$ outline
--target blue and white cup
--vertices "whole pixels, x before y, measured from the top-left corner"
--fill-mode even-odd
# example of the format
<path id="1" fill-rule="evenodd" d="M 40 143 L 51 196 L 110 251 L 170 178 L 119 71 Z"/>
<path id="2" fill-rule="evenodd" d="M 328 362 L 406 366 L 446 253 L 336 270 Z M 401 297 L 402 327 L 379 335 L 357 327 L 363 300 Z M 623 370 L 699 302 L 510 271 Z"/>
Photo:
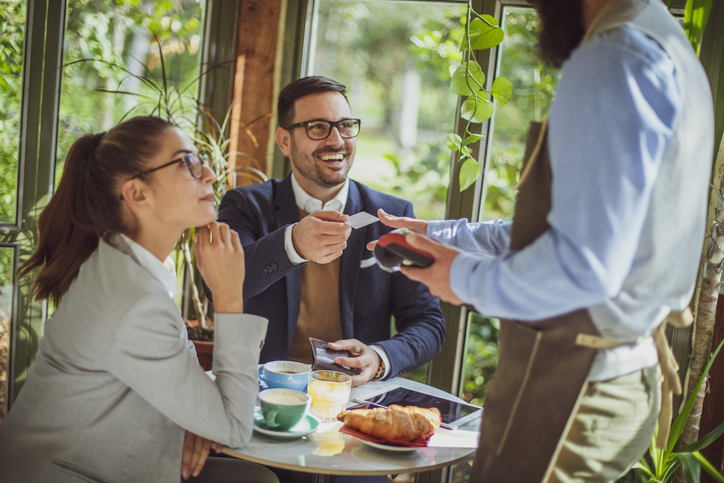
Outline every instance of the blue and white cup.
<path id="1" fill-rule="evenodd" d="M 311 371 L 311 368 L 305 364 L 291 361 L 271 361 L 263 365 L 263 376 L 269 388 L 283 388 L 304 391 L 308 383 L 308 375 Z"/>

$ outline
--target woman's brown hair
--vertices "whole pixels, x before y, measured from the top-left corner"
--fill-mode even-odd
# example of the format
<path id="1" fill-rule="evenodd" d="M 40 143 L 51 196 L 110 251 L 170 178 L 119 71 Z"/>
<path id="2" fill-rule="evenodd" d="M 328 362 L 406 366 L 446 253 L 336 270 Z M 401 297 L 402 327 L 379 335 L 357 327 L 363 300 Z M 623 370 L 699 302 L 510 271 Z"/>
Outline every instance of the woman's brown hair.
<path id="1" fill-rule="evenodd" d="M 38 300 L 49 299 L 57 306 L 79 272 L 81 266 L 98 247 L 100 238 L 108 233 L 119 232 L 130 234 L 133 229 L 124 218 L 120 190 L 122 182 L 143 171 L 147 162 L 159 149 L 159 138 L 163 131 L 175 125 L 159 117 L 139 116 L 125 121 L 105 133 L 84 135 L 73 144 L 66 158 L 63 174 L 55 192 L 38 218 L 39 241 L 36 251 L 18 270 L 18 277 L 22 277 L 37 267 L 42 267 L 33 286 L 33 294 Z"/>

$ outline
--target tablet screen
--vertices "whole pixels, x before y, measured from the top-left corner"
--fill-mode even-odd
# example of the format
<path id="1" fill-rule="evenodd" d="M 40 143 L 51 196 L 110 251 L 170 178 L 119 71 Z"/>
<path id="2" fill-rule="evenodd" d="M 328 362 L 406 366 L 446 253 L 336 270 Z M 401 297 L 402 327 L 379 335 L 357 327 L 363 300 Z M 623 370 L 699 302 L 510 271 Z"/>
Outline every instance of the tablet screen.
<path id="1" fill-rule="evenodd" d="M 480 407 L 464 403 L 458 402 L 422 393 L 408 389 L 399 387 L 390 391 L 374 396 L 365 399 L 365 401 L 385 406 L 389 406 L 393 404 L 404 406 L 414 406 L 428 408 L 436 408 L 440 411 L 443 423 L 450 424 L 481 409 Z"/>

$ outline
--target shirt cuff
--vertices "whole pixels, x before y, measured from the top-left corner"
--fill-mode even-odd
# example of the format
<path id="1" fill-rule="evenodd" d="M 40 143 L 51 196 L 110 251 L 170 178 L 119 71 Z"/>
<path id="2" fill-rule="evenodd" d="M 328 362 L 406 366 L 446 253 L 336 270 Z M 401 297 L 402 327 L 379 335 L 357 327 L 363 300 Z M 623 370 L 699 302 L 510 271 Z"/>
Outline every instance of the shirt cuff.
<path id="1" fill-rule="evenodd" d="M 306 262 L 307 260 L 298 255 L 298 254 L 294 248 L 292 240 L 292 229 L 296 223 L 291 225 L 290 225 L 285 229 L 284 238 L 284 245 L 286 253 L 290 261 L 294 264 L 300 264 Z"/>
<path id="2" fill-rule="evenodd" d="M 378 345 L 371 345 L 370 348 L 374 350 L 378 354 L 382 360 L 385 366 L 382 375 L 381 373 L 380 379 L 384 379 L 388 375 L 390 371 L 390 362 L 388 357 L 384 348 Z"/>
<path id="3" fill-rule="evenodd" d="M 453 229 L 458 220 L 430 220 L 427 225 L 426 236 L 438 241 L 442 242 L 453 237 Z"/>

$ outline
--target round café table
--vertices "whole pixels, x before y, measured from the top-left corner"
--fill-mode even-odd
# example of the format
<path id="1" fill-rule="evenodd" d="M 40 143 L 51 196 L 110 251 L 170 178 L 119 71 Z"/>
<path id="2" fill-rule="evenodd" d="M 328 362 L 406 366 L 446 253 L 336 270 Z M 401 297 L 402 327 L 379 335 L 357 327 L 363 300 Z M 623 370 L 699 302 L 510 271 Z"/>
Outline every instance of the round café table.
<path id="1" fill-rule="evenodd" d="M 284 440 L 266 436 L 255 431 L 251 439 L 243 448 L 224 448 L 223 453 L 238 458 L 271 467 L 314 474 L 314 483 L 327 483 L 330 475 L 342 475 L 353 476 L 413 473 L 432 470 L 454 464 L 467 458 L 476 450 L 472 448 L 432 447 L 419 448 L 409 452 L 392 452 L 379 450 L 367 445 L 357 438 L 338 431 L 344 423 L 338 422 L 320 424 L 316 432 L 298 439 Z M 355 405 L 354 399 L 363 399 L 365 395 L 375 392 L 388 385 L 407 387 L 424 393 L 460 400 L 441 390 L 419 383 L 401 378 L 395 378 L 388 381 L 373 381 L 363 386 L 353 388 L 349 406 Z M 454 431 L 478 431 L 480 422 L 478 418 Z M 437 431 L 445 432 L 450 431 L 442 428 Z"/>

